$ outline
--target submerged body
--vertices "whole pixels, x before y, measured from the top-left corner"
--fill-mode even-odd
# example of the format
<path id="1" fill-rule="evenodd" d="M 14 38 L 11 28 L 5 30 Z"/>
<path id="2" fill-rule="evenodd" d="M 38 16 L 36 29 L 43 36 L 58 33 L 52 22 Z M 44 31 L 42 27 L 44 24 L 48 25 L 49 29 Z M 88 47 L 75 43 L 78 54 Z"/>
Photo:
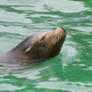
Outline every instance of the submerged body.
<path id="1" fill-rule="evenodd" d="M 0 64 L 1 62 L 4 63 L 24 63 L 39 62 L 55 56 L 58 55 L 62 46 L 66 36 L 66 31 L 62 28 L 56 28 L 58 29 L 48 32 L 44 32 L 32 35 L 23 41 L 13 49 L 5 53 L 0 55 Z"/>

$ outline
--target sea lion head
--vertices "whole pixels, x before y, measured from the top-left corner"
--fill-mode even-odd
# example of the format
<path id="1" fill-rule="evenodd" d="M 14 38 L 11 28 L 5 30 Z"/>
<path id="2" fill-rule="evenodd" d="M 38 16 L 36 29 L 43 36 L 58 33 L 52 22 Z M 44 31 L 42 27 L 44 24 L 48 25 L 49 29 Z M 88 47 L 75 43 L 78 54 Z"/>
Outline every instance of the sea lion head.
<path id="1" fill-rule="evenodd" d="M 26 45 L 28 45 L 24 51 L 24 53 L 27 58 L 28 59 L 32 59 L 30 60 L 35 59 L 37 59 L 35 60 L 40 59 L 45 59 L 53 57 L 59 54 L 60 50 L 62 46 L 66 36 L 66 32 L 64 28 L 57 28 L 56 30 L 48 32 L 44 32 L 33 35 L 29 37 L 27 41 L 29 44 Z"/>
<path id="2" fill-rule="evenodd" d="M 13 49 L 11 52 L 16 53 L 15 55 L 18 59 L 19 56 L 20 60 L 24 60 L 27 61 L 25 60 L 34 61 L 37 60 L 35 61 L 45 60 L 49 58 L 53 57 L 59 54 L 61 48 L 64 42 L 66 36 L 66 32 L 64 28 L 58 28 L 52 31 L 47 32 L 43 32 L 32 35 L 26 39 Z"/>

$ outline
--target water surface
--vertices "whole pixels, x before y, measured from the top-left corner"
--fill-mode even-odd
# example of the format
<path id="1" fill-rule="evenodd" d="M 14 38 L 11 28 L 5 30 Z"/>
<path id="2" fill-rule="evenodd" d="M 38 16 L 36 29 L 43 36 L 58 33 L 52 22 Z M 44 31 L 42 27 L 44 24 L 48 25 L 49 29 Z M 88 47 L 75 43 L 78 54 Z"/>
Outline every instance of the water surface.
<path id="1" fill-rule="evenodd" d="M 59 55 L 58 56 L 43 63 L 39 65 L 33 67 L 29 66 L 15 66 L 17 65 L 11 66 L 0 66 L 0 92 L 92 92 L 92 0 L 40 0 L 0 0 L 0 53 L 3 53 L 11 49 L 27 37 L 34 33 L 52 30 L 58 27 L 64 27 L 67 31 L 67 37 L 62 49 Z"/>

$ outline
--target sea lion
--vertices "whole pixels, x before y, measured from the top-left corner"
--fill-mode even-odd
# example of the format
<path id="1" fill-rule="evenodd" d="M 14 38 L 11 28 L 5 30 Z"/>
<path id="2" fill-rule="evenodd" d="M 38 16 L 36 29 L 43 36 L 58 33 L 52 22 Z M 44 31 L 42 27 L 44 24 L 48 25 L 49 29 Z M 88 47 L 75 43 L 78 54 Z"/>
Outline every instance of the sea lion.
<path id="1" fill-rule="evenodd" d="M 21 43 L 11 50 L 5 53 L 0 55 L 0 64 L 1 62 L 6 63 L 11 63 L 9 64 L 16 63 L 24 63 L 39 62 L 45 60 L 46 60 L 59 54 L 61 48 L 64 42 L 66 36 L 66 32 L 64 28 L 58 28 L 55 30 L 47 32 L 43 32 L 35 34 L 32 35 L 23 41 Z"/>

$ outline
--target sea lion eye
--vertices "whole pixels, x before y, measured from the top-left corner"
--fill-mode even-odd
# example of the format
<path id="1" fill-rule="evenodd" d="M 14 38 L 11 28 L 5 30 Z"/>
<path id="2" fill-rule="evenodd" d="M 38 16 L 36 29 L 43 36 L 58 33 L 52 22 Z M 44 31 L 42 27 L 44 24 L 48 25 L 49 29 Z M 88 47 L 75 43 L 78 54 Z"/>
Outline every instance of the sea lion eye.
<path id="1" fill-rule="evenodd" d="M 39 40 L 41 41 L 45 39 L 45 36 L 44 36 Z"/>

